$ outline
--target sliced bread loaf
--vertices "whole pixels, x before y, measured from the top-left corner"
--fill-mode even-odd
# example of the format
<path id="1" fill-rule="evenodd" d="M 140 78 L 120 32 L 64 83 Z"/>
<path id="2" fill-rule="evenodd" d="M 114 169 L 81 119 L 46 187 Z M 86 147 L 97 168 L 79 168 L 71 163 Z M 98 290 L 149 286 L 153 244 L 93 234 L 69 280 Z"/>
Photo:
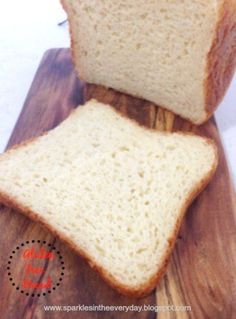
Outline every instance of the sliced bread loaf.
<path id="1" fill-rule="evenodd" d="M 236 0 L 174 0 L 170 1 L 164 0 L 106 0 L 102 1 L 96 0 L 91 1 L 83 0 L 61 0 L 68 15 L 70 27 L 72 52 L 74 63 L 81 79 L 91 83 L 99 84 L 108 87 L 151 101 L 187 119 L 196 124 L 200 124 L 207 120 L 223 97 L 233 75 L 236 63 Z"/>
<path id="2" fill-rule="evenodd" d="M 184 214 L 188 206 L 195 197 L 207 184 L 215 171 L 217 163 L 216 148 L 212 141 L 198 136 L 179 133 L 163 133 L 141 127 L 135 122 L 125 118 L 110 107 L 93 100 L 75 110 L 63 123 L 44 135 L 10 150 L 0 156 L 0 201 L 11 207 L 18 209 L 30 217 L 41 222 L 69 244 L 73 249 L 86 258 L 91 266 L 98 270 L 108 283 L 123 293 L 135 296 L 140 296 L 148 293 L 153 289 L 164 270 Z"/>

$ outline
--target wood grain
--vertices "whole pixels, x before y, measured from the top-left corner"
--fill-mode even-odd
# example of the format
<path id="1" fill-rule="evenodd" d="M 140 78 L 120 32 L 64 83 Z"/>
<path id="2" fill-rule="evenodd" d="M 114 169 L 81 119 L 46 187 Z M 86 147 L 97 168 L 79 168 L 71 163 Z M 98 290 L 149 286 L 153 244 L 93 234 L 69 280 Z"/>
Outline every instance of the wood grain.
<path id="1" fill-rule="evenodd" d="M 84 99 L 96 98 L 100 101 L 109 103 L 142 124 L 160 130 L 174 131 L 178 130 L 189 131 L 213 138 L 218 143 L 220 158 L 220 164 L 213 181 L 191 206 L 184 220 L 166 273 L 157 288 L 156 297 L 154 293 L 147 297 L 139 300 L 123 297 L 106 285 L 103 281 L 81 258 L 77 256 L 62 243 L 39 225 L 18 213 L 2 207 L 0 213 L 0 276 L 1 280 L 0 299 L 1 318 L 5 319 L 52 318 L 96 318 L 155 318 L 155 312 L 128 313 L 120 312 L 93 313 L 85 312 L 54 312 L 46 313 L 42 305 L 76 305 L 80 304 L 127 305 L 133 304 L 138 305 L 150 304 L 154 306 L 156 301 L 159 306 L 173 306 L 188 305 L 192 308 L 190 312 L 161 312 L 157 314 L 160 319 L 189 318 L 206 319 L 204 318 L 228 319 L 236 317 L 236 282 L 235 278 L 236 256 L 236 225 L 233 192 L 227 165 L 216 125 L 213 119 L 206 124 L 197 128 L 169 112 L 144 101 L 127 96 L 108 89 L 92 85 L 85 85 L 76 78 L 71 61 L 69 51 L 65 49 L 54 49 L 46 52 L 31 87 L 21 114 L 8 144 L 8 148 L 15 144 L 27 139 L 37 136 L 59 124 L 69 113 L 73 108 L 82 103 Z M 33 298 L 22 295 L 10 285 L 6 272 L 7 259 L 12 249 L 21 242 L 32 239 L 38 239 L 52 242 L 58 247 L 64 258 L 66 267 L 64 279 L 60 289 L 45 297 Z M 19 276 L 23 269 L 18 269 Z"/>

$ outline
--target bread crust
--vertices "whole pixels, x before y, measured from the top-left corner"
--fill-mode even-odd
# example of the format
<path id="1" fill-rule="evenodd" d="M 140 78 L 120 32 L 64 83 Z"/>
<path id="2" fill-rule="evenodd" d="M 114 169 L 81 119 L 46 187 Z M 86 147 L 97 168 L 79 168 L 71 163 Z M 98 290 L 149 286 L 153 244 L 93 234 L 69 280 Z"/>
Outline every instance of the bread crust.
<path id="1" fill-rule="evenodd" d="M 172 251 L 184 216 L 189 206 L 201 191 L 204 189 L 211 179 L 217 167 L 218 159 L 217 147 L 213 141 L 204 137 L 200 137 L 203 139 L 214 148 L 215 160 L 209 172 L 189 193 L 185 202 L 182 206 L 179 212 L 176 224 L 170 237 L 168 240 L 168 245 L 166 252 L 158 266 L 158 271 L 144 284 L 134 287 L 130 287 L 121 283 L 106 270 L 102 266 L 98 265 L 94 259 L 84 250 L 78 246 L 68 237 L 62 232 L 52 225 L 38 213 L 31 210 L 29 207 L 25 206 L 19 201 L 3 191 L 0 191 L 0 202 L 13 209 L 19 211 L 33 220 L 40 223 L 46 228 L 51 231 L 52 234 L 56 236 L 64 242 L 73 250 L 87 261 L 91 268 L 95 269 L 110 286 L 117 290 L 122 294 L 131 297 L 135 297 L 139 298 L 148 295 L 153 290 L 154 290 L 158 282 L 161 278 L 165 271 Z M 28 143 L 33 143 L 41 136 L 34 138 L 17 145 L 10 149 L 0 157 L 4 158 L 7 154 L 11 153 L 14 149 L 27 146 Z M 188 132 L 179 132 L 179 134 L 186 135 L 196 135 Z M 137 125 L 141 125 L 134 120 L 130 119 L 129 120 Z M 149 131 L 156 131 L 150 128 L 145 127 L 143 128 Z M 167 132 L 160 132 L 163 134 L 172 134 Z M 74 110 L 73 110 L 69 116 L 73 116 Z M 116 112 L 121 113 L 115 109 Z M 42 135 L 48 134 L 46 132 Z M 112 108 L 114 110 L 111 106 L 107 106 Z"/>
<path id="2" fill-rule="evenodd" d="M 236 0 L 222 0 L 218 22 L 215 31 L 213 42 L 207 58 L 205 86 L 205 96 L 206 98 L 205 107 L 207 115 L 206 121 L 210 117 L 223 98 L 235 72 L 236 64 Z"/>
<path id="3" fill-rule="evenodd" d="M 70 43 L 70 49 L 72 60 L 72 62 L 77 73 L 77 75 L 79 75 L 80 80 L 86 82 L 86 80 L 82 73 L 83 68 L 81 67 L 83 66 L 78 63 L 81 61 L 77 61 L 77 65 L 76 62 L 75 45 L 74 41 L 72 24 L 72 20 L 71 15 L 68 14 L 70 8 L 67 5 L 67 0 L 60 0 L 61 4 L 63 8 L 67 14 L 69 25 Z"/>

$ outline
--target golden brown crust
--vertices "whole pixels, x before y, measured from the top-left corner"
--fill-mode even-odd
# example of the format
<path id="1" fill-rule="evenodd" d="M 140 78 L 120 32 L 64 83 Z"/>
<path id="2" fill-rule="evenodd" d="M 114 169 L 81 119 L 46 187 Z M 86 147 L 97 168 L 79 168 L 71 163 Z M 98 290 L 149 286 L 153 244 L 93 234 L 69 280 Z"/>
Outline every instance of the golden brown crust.
<path id="1" fill-rule="evenodd" d="M 208 54 L 207 67 L 206 72 L 207 76 L 205 80 L 206 111 L 209 118 L 223 98 L 230 83 L 234 73 L 236 65 L 236 0 L 223 0 L 220 9 L 218 23 L 216 27 L 215 34 L 211 49 Z"/>
<path id="2" fill-rule="evenodd" d="M 212 140 L 202 137 L 206 142 L 214 147 L 215 153 L 215 161 L 209 173 L 195 187 L 190 193 L 186 201 L 181 209 L 173 232 L 168 241 L 170 246 L 167 248 L 166 253 L 163 257 L 158 270 L 156 274 L 148 280 L 145 284 L 135 287 L 131 287 L 124 285 L 116 280 L 108 271 L 96 263 L 90 255 L 78 246 L 68 237 L 57 229 L 41 216 L 37 212 L 33 212 L 30 208 L 25 206 L 14 198 L 2 191 L 0 193 L 0 202 L 12 208 L 21 212 L 35 221 L 39 222 L 71 247 L 74 251 L 87 260 L 88 264 L 100 274 L 108 284 L 123 294 L 132 297 L 143 297 L 153 290 L 164 273 L 167 266 L 170 255 L 173 249 L 174 245 L 182 220 L 189 205 L 204 188 L 208 183 L 212 177 L 216 169 L 218 161 L 217 149 L 215 144 Z M 36 138 L 26 141 L 14 147 L 14 148 L 25 147 L 28 143 L 32 143 L 38 138 Z M 12 152 L 14 150 L 10 149 L 6 153 L 1 155 L 2 159 L 7 154 Z M 193 133 L 189 133 L 179 132 L 184 135 L 194 135 Z M 153 131 L 155 130 L 144 127 L 146 130 Z M 167 132 L 161 132 L 161 134 L 172 134 Z M 129 119 L 132 122 L 137 124 L 137 122 Z M 73 111 L 70 116 L 74 113 Z"/>

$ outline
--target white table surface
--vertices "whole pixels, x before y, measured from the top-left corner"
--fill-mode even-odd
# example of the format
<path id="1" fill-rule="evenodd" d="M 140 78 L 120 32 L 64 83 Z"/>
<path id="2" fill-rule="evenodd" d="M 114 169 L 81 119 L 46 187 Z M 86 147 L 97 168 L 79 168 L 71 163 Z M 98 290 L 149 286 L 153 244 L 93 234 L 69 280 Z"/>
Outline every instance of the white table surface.
<path id="1" fill-rule="evenodd" d="M 66 16 L 58 0 L 7 0 L 0 0 L 0 105 L 0 152 L 3 151 L 10 136 L 23 105 L 26 96 L 40 61 L 44 52 L 49 48 L 62 47 L 69 47 L 69 41 L 68 28 L 67 24 L 59 27 L 57 23 L 65 19 Z M 236 187 L 236 76 L 235 76 L 225 98 L 216 112 L 216 119 L 220 132 L 231 172 Z"/>

